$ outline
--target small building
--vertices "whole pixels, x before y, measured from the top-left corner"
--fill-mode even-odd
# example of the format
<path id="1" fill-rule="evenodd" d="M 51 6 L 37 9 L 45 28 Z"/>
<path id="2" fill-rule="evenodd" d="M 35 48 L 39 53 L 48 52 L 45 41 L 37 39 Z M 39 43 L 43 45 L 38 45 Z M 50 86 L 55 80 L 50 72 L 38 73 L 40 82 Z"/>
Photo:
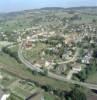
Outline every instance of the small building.
<path id="1" fill-rule="evenodd" d="M 1 99 L 4 94 L 4 93 L 0 88 L 0 100 L 1 100 Z"/>
<path id="2" fill-rule="evenodd" d="M 62 46 L 62 44 L 60 43 L 56 45 L 56 48 L 61 48 Z"/>
<path id="3" fill-rule="evenodd" d="M 0 90 L 0 100 L 7 100 L 9 98 L 10 94 L 3 93 L 5 92 L 1 89 Z"/>
<path id="4" fill-rule="evenodd" d="M 26 48 L 31 48 L 32 46 L 32 41 L 27 41 L 26 45 L 25 43 Z"/>
<path id="5" fill-rule="evenodd" d="M 50 62 L 46 61 L 45 62 L 45 67 L 48 67 L 50 64 Z"/>
<path id="6" fill-rule="evenodd" d="M 73 66 L 73 70 L 76 72 L 80 72 L 82 70 L 81 66 L 75 66 L 74 68 Z"/>
<path id="7" fill-rule="evenodd" d="M 89 64 L 90 64 L 92 57 L 93 51 L 91 51 L 87 53 L 82 60 L 82 63 Z"/>
<path id="8" fill-rule="evenodd" d="M 73 63 L 72 66 L 72 70 L 76 73 L 80 72 L 82 69 L 82 64 L 77 63 Z"/>

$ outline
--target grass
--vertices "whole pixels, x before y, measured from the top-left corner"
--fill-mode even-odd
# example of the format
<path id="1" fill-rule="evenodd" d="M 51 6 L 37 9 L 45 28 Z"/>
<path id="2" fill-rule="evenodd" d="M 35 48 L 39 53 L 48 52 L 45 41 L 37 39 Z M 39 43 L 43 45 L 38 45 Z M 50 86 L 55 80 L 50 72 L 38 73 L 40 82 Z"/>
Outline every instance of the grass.
<path id="1" fill-rule="evenodd" d="M 67 83 L 62 82 L 57 80 L 52 79 L 45 76 L 39 75 L 41 74 L 35 75 L 31 73 L 33 72 L 31 72 L 27 69 L 25 65 L 17 63 L 17 61 L 6 54 L 2 53 L 2 55 L 0 55 L 0 64 L 1 64 L 5 65 L 3 66 L 3 70 L 4 70 L 12 74 L 12 75 L 16 75 L 18 77 L 26 79 L 29 79 L 39 83 L 43 85 L 48 85 L 46 84 L 50 85 L 55 88 L 64 90 L 68 91 L 67 90 L 69 91 L 70 90 L 70 86 L 73 86 Z"/>
<path id="2" fill-rule="evenodd" d="M 0 48 L 1 48 L 10 44 L 11 44 L 11 42 L 5 41 L 0 41 Z"/>
<path id="3" fill-rule="evenodd" d="M 18 51 L 18 45 L 12 45 L 14 46 L 9 49 L 13 52 L 16 51 L 14 52 Z"/>
<path id="4" fill-rule="evenodd" d="M 58 98 L 53 95 L 52 95 L 48 93 L 44 93 L 44 99 L 47 100 L 60 100 Z"/>
<path id="5" fill-rule="evenodd" d="M 12 84 L 9 88 L 13 91 L 15 91 L 13 92 L 19 96 L 20 94 L 20 97 L 24 97 L 23 98 L 27 97 L 32 94 L 34 89 L 36 89 L 36 86 L 34 85 L 30 85 L 26 82 L 19 80 L 18 80 Z"/>
<path id="6" fill-rule="evenodd" d="M 81 20 L 77 20 L 73 21 L 74 24 L 78 24 L 87 23 L 91 23 L 93 19 L 96 19 L 97 21 L 97 16 L 96 15 L 92 15 L 80 14 L 80 15 L 82 19 Z"/>
<path id="7" fill-rule="evenodd" d="M 94 73 L 88 76 L 88 79 L 86 81 L 90 83 L 94 83 L 97 84 L 97 72 Z"/>
<path id="8" fill-rule="evenodd" d="M 33 62 L 38 63 L 43 66 L 45 65 L 45 61 L 53 61 L 51 60 L 58 61 L 62 61 L 62 59 L 60 59 L 58 55 L 52 54 L 54 55 L 48 54 L 42 55 L 42 52 L 46 50 L 46 49 L 50 47 L 50 45 L 43 43 L 36 43 L 34 48 L 33 46 L 31 50 L 24 50 L 23 55 L 24 53 L 24 57 L 33 63 Z M 44 59 L 41 59 L 42 58 Z"/>
<path id="9" fill-rule="evenodd" d="M 14 82 L 17 78 L 12 76 L 7 73 L 3 72 L 5 71 L 0 70 L 1 74 L 3 77 L 3 78 L 0 82 L 0 84 L 4 87 L 8 88 L 9 85 Z"/>
<path id="10" fill-rule="evenodd" d="M 47 47 L 45 44 L 41 43 L 36 43 L 34 48 L 33 46 L 32 49 L 28 51 L 24 52 L 26 53 L 26 58 L 28 59 L 35 60 L 39 59 L 40 56 L 38 56 L 42 53 L 43 49 Z"/>

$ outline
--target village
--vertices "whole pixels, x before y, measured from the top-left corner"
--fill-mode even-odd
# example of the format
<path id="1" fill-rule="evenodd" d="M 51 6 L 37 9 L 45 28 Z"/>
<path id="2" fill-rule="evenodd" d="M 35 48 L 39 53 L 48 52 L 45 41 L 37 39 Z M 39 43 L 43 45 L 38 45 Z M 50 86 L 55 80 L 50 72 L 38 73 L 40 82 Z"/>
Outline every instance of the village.
<path id="1" fill-rule="evenodd" d="M 29 33 L 24 40 L 23 38 L 24 43 L 23 42 L 24 52 L 24 57 L 28 60 L 33 64 L 38 67 L 42 69 L 46 69 L 60 75 L 64 76 L 68 79 L 71 79 L 73 74 L 77 74 L 78 73 L 85 68 L 86 68 L 87 65 L 92 63 L 93 59 L 93 48 L 91 48 L 91 45 L 97 45 L 96 42 L 96 33 L 97 29 L 92 24 L 88 25 L 82 25 L 84 24 L 77 26 L 77 29 L 73 27 L 69 28 L 68 32 L 71 34 L 64 34 L 60 33 L 60 36 L 53 31 L 51 32 L 46 32 L 42 29 L 44 28 L 40 29 L 43 31 L 39 32 L 39 29 L 31 29 Z M 22 39 L 20 36 L 18 40 L 18 41 L 22 41 Z M 88 46 L 88 43 L 90 43 L 90 46 Z M 79 45 L 81 44 L 82 46 Z M 61 55 L 60 53 L 61 51 Z M 68 27 L 67 28 L 68 30 Z M 83 48 L 80 48 L 81 47 Z"/>
<path id="2" fill-rule="evenodd" d="M 55 10 L 46 10 L 42 10 L 28 11 L 23 11 L 23 15 L 18 13 L 11 18 L 10 19 L 8 14 L 9 21 L 8 19 L 1 21 L 0 26 L 0 100 L 56 100 L 70 100 L 66 99 L 69 92 L 70 96 L 74 88 L 80 88 L 91 93 L 89 89 L 94 89 L 96 83 L 97 84 L 96 76 L 97 68 L 96 69 L 97 63 L 97 34 L 96 15 L 92 14 L 83 13 L 79 11 L 65 10 L 62 9 L 57 11 Z"/>

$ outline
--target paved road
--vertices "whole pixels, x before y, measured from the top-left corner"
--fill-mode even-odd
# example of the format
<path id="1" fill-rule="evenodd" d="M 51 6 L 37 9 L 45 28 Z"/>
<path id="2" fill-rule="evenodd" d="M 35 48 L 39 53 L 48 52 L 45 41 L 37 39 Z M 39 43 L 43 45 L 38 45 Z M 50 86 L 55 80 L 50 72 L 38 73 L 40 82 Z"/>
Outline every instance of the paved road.
<path id="1" fill-rule="evenodd" d="M 55 79 L 66 82 L 79 85 L 90 89 L 94 89 L 97 90 L 97 85 L 95 84 L 88 83 L 76 81 L 74 80 L 70 80 L 66 78 L 63 76 L 57 75 L 50 72 L 48 72 L 48 76 Z"/>
<path id="2" fill-rule="evenodd" d="M 51 72 L 48 72 L 48 77 L 62 81 L 70 83 L 79 85 L 90 89 L 93 89 L 97 90 L 97 85 L 96 84 L 86 83 L 73 80 L 69 80 L 63 76 L 58 75 Z M 45 72 L 43 70 L 37 67 L 36 67 L 23 57 L 22 52 L 22 42 L 19 47 L 18 54 L 19 57 L 22 63 L 27 67 L 33 71 L 34 70 L 38 72 Z"/>

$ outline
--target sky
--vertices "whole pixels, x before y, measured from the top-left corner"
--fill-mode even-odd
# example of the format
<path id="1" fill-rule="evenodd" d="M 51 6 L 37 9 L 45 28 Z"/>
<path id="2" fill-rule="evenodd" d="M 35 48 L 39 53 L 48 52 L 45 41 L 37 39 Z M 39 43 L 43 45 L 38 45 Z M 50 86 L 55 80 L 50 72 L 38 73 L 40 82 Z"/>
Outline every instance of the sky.
<path id="1" fill-rule="evenodd" d="M 0 0 L 0 12 L 7 12 L 18 11 L 32 9 L 40 8 L 45 7 L 62 7 L 66 8 L 71 7 L 86 6 L 97 6 L 97 0 Z"/>

